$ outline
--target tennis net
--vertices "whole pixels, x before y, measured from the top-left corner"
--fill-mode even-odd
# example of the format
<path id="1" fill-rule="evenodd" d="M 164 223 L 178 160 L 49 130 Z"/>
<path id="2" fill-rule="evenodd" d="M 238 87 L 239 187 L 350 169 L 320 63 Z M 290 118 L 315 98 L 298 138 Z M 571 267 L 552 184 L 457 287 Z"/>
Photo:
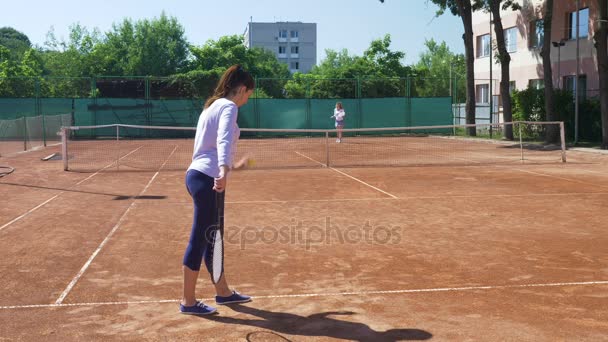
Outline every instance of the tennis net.
<path id="1" fill-rule="evenodd" d="M 59 134 L 63 126 L 67 126 L 72 124 L 72 115 L 68 113 L 69 114 L 45 115 L 30 117 L 22 117 L 17 119 L 5 120 L 0 120 L 0 156 L 5 156 L 24 151 L 37 149 L 46 146 L 61 143 L 61 139 Z"/>
<path id="2" fill-rule="evenodd" d="M 454 165 L 468 165 L 514 163 L 553 163 L 566 161 L 563 122 L 514 122 L 495 124 L 350 129 L 343 129 L 341 141 L 337 140 L 337 130 L 322 130 L 242 129 L 235 160 L 247 156 L 255 162 L 250 168 L 259 169 L 332 167 L 387 166 Z M 114 124 L 116 125 L 64 127 L 62 131 L 64 169 L 77 171 L 118 170 L 185 170 L 191 162 L 195 132 L 195 127 L 163 127 Z M 549 129 L 559 132 L 561 140 L 556 144 L 548 144 L 544 142 Z M 510 142 L 499 138 L 507 125 L 512 125 L 515 139 Z M 473 127 L 477 133 L 477 137 L 465 137 L 465 129 Z"/>

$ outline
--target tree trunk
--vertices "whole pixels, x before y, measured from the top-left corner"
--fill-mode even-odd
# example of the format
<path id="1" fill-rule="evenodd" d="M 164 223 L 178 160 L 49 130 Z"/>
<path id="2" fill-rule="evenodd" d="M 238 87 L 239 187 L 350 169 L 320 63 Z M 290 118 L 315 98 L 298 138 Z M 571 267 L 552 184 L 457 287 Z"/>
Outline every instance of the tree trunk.
<path id="1" fill-rule="evenodd" d="M 509 70 L 511 58 L 506 48 L 504 31 L 500 14 L 500 6 L 502 1 L 495 0 L 490 2 L 490 9 L 492 13 L 494 21 L 494 28 L 496 36 L 498 56 L 501 66 L 501 74 L 500 91 L 503 109 L 503 117 L 505 122 L 512 122 L 512 108 L 510 92 L 510 72 Z M 513 125 L 505 125 L 504 130 L 504 138 L 508 140 L 513 140 Z"/>
<path id="2" fill-rule="evenodd" d="M 597 52 L 597 60 L 599 72 L 600 103 L 602 127 L 602 149 L 608 149 L 608 21 L 608 2 L 600 0 L 599 3 L 599 12 L 598 16 L 599 20 L 599 28 L 594 35 L 595 39 L 595 45 Z"/>
<path id="3" fill-rule="evenodd" d="M 472 8 L 470 0 L 455 0 L 463 23 L 465 33 L 464 33 L 463 38 L 465 46 L 466 70 L 466 124 L 475 124 L 476 111 L 475 90 L 474 59 L 472 19 Z M 475 127 L 467 128 L 467 134 L 471 136 L 476 136 L 476 131 Z"/>
<path id="4" fill-rule="evenodd" d="M 545 11 L 543 19 L 544 36 L 542 49 L 541 52 L 543 62 L 544 82 L 545 108 L 547 121 L 557 121 L 558 119 L 555 114 L 554 109 L 554 94 L 551 59 L 550 53 L 552 44 L 551 39 L 553 8 L 553 0 L 546 0 L 545 5 Z M 559 127 L 556 125 L 548 125 L 546 133 L 546 143 L 556 143 L 560 140 Z"/>

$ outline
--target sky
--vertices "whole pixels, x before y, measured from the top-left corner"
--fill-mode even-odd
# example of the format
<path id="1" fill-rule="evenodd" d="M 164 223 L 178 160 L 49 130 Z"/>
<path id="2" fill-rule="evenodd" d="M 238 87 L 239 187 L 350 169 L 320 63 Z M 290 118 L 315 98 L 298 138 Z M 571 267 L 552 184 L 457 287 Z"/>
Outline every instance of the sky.
<path id="1" fill-rule="evenodd" d="M 0 27 L 8 26 L 26 34 L 34 45 L 43 46 L 48 32 L 53 26 L 56 37 L 67 39 L 69 26 L 77 22 L 91 30 L 97 27 L 102 33 L 111 30 L 113 23 L 120 23 L 125 17 L 135 20 L 156 18 L 163 12 L 176 18 L 184 28 L 188 42 L 199 47 L 209 40 L 215 40 L 224 35 L 242 34 L 251 18 L 256 22 L 297 21 L 308 23 L 317 23 L 317 63 L 324 59 L 326 49 L 337 50 L 347 49 L 350 55 L 362 55 L 372 40 L 381 38 L 390 33 L 392 41 L 391 49 L 405 52 L 405 64 L 415 64 L 424 48 L 425 39 L 433 39 L 446 42 L 452 51 L 463 54 L 462 23 L 459 18 L 447 13 L 440 17 L 435 17 L 436 5 L 426 0 L 386 0 L 384 5 L 377 0 L 230 0 L 226 1 L 192 0 L 120 0 L 77 1 L 73 0 L 32 0 L 28 1 L 3 1 L 0 17 Z"/>

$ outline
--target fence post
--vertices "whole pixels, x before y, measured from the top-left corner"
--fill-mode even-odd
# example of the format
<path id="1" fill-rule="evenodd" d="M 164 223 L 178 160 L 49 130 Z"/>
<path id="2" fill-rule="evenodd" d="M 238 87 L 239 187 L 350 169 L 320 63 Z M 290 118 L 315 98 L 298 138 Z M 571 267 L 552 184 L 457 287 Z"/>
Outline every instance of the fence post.
<path id="1" fill-rule="evenodd" d="M 260 128 L 260 124 L 259 105 L 259 85 L 260 87 L 259 80 L 259 79 L 256 75 L 254 79 L 255 84 L 255 88 L 254 90 L 255 94 L 254 109 L 254 113 L 255 128 Z M 259 133 L 256 134 L 259 135 Z"/>
<path id="2" fill-rule="evenodd" d="M 36 99 L 38 110 L 39 111 L 42 118 L 42 130 L 43 146 L 45 147 L 47 146 L 46 125 L 45 113 L 41 110 L 40 87 L 40 79 L 36 79 L 35 83 L 36 93 Z"/>
<path id="3" fill-rule="evenodd" d="M 330 167 L 330 163 L 329 146 L 329 131 L 326 131 L 325 134 L 325 138 L 326 156 L 326 165 L 324 165 L 328 168 Z"/>
<path id="4" fill-rule="evenodd" d="M 24 146 L 24 151 L 27 151 L 27 120 L 25 114 L 23 117 L 23 134 L 24 134 L 23 138 Z"/>
<path id="5" fill-rule="evenodd" d="M 97 94 L 96 81 L 96 77 L 92 77 L 91 80 L 91 92 L 90 97 L 92 97 L 93 103 L 93 114 L 93 118 L 92 123 L 93 125 L 97 125 Z M 91 137 L 95 136 L 94 135 L 93 130 L 90 130 Z M 74 124 L 76 124 L 76 120 L 74 120 Z"/>
<path id="6" fill-rule="evenodd" d="M 412 117 L 411 119 L 412 114 L 411 107 L 411 79 L 409 75 L 406 78 L 406 127 L 408 127 L 412 126 Z"/>
<path id="7" fill-rule="evenodd" d="M 310 129 L 312 128 L 312 113 L 311 106 L 310 85 L 310 80 L 307 80 L 306 87 L 307 87 L 306 92 L 305 101 L 305 113 L 307 128 Z M 313 134 L 309 134 L 310 137 Z"/>
<path id="8" fill-rule="evenodd" d="M 67 140 L 68 128 L 62 126 L 61 130 L 62 150 L 62 155 L 63 165 L 64 171 L 68 171 L 68 151 Z"/>
<path id="9" fill-rule="evenodd" d="M 120 125 L 116 125 L 116 143 L 117 149 L 116 164 L 117 172 L 119 169 L 120 151 L 120 144 L 119 139 L 120 129 Z"/>
<path id="10" fill-rule="evenodd" d="M 524 161 L 524 153 L 523 149 L 522 134 L 521 125 L 523 124 L 520 122 L 518 123 L 519 133 L 520 148 L 521 152 L 521 158 L 522 164 Z M 492 127 L 491 125 L 490 127 Z M 506 125 L 505 126 L 506 128 Z"/>
<path id="11" fill-rule="evenodd" d="M 564 122 L 560 122 L 559 124 L 560 132 L 561 150 L 562 158 L 562 162 L 566 163 L 566 150 L 565 137 Z"/>
<path id="12" fill-rule="evenodd" d="M 364 114 L 362 104 L 362 99 L 361 80 L 359 76 L 357 76 L 356 81 L 356 93 L 358 112 L 358 117 L 357 128 L 361 128 L 363 124 L 363 118 Z"/>
<path id="13" fill-rule="evenodd" d="M 144 93 L 145 99 L 144 101 L 145 105 L 145 109 L 144 111 L 146 119 L 147 125 L 152 125 L 152 114 L 150 106 L 151 101 L 150 98 L 150 76 L 146 76 L 144 80 L 145 90 L 145 95 Z"/>

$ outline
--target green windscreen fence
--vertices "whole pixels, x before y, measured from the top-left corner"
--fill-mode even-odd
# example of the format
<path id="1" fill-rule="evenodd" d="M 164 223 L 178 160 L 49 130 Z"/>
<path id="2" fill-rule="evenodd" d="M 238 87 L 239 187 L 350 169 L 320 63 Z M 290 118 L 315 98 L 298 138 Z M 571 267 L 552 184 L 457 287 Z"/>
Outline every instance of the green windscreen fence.
<path id="1" fill-rule="evenodd" d="M 24 118 L 70 114 L 72 124 L 78 126 L 118 124 L 152 126 L 195 127 L 206 98 L 217 80 L 190 80 L 186 78 L 123 77 L 101 76 L 88 78 L 0 78 L 0 120 L 11 120 Z M 419 94 L 418 84 L 412 78 L 362 79 L 256 79 L 256 94 L 240 109 L 238 123 L 243 128 L 294 129 L 333 129 L 335 121 L 332 117 L 336 102 L 341 102 L 346 112 L 345 128 L 372 128 L 447 125 L 453 124 L 452 109 L 452 98 L 445 89 L 435 93 L 447 95 L 442 97 L 424 97 Z M 74 134 L 90 136 L 91 132 L 85 130 Z M 96 130 L 111 135 L 112 131 Z M 426 81 L 428 86 L 437 84 Z"/>
<path id="2" fill-rule="evenodd" d="M 333 99 L 252 99 L 239 110 L 239 126 L 243 128 L 300 129 L 334 129 L 333 111 L 337 102 L 341 102 L 346 112 L 345 128 L 373 128 L 448 125 L 452 124 L 451 97 L 435 97 L 433 98 L 387 98 Z M 41 99 L 19 98 L 0 98 L 0 119 L 7 119 L 72 113 L 74 125 L 81 126 L 93 125 L 124 124 L 150 126 L 166 126 L 195 127 L 205 101 L 198 99 L 180 99 L 154 100 L 121 98 L 67 99 L 61 98 Z"/>

